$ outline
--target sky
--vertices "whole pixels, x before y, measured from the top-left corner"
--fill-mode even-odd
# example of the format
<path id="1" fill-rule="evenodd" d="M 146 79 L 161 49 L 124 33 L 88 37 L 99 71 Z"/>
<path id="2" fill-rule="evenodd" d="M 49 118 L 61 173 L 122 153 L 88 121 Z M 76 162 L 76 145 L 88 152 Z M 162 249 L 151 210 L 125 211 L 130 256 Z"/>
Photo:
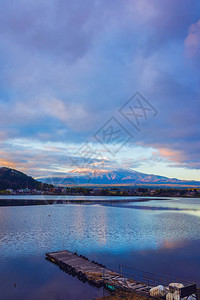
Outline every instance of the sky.
<path id="1" fill-rule="evenodd" d="M 200 180 L 200 65 L 200 0 L 128 0 L 124 1 L 114 0 L 85 0 L 81 1 L 47 0 L 1 0 L 0 7 L 0 165 L 18 169 L 36 178 L 43 176 L 60 175 L 78 168 L 129 168 L 140 172 L 184 179 Z"/>

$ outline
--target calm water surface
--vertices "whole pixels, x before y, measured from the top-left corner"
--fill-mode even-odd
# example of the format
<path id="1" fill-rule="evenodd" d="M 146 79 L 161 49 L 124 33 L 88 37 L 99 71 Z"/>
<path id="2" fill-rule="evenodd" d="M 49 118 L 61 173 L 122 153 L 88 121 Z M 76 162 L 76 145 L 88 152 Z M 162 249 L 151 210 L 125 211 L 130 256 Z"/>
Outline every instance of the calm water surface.
<path id="1" fill-rule="evenodd" d="M 175 198 L 163 200 L 154 200 L 142 202 L 112 204 L 75 205 L 54 205 L 15 207 L 0 207 L 0 299 L 89 299 L 101 296 L 103 291 L 91 287 L 86 283 L 82 283 L 77 279 L 63 272 L 56 266 L 45 260 L 45 253 L 67 249 L 71 251 L 76 251 L 104 264 L 108 267 L 118 269 L 118 264 L 124 264 L 137 268 L 195 281 L 200 285 L 200 199 L 186 199 Z"/>

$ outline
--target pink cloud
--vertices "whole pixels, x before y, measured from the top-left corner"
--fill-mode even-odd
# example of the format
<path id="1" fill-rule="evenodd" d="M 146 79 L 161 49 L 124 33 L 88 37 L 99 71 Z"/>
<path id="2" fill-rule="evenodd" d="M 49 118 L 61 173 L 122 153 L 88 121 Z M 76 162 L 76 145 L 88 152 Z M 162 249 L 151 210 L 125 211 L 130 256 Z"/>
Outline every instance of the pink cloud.
<path id="1" fill-rule="evenodd" d="M 198 22 L 191 25 L 189 29 L 189 32 L 185 40 L 184 45 L 185 43 L 185 47 L 186 55 L 189 57 L 195 57 L 200 55 L 200 19 Z"/>
<path id="2" fill-rule="evenodd" d="M 176 150 L 168 148 L 158 148 L 158 149 L 160 156 L 161 156 L 171 161 L 179 164 L 185 161 L 186 159 L 186 157 L 184 151 Z"/>

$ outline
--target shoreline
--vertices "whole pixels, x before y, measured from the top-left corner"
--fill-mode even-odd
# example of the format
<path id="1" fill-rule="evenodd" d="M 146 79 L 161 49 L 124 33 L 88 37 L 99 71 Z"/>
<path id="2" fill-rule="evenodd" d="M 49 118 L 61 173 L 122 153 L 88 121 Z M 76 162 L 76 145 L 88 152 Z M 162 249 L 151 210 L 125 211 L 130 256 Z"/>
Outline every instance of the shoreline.
<path id="1" fill-rule="evenodd" d="M 25 206 L 40 205 L 44 205 L 63 204 L 84 204 L 113 203 L 121 203 L 140 202 L 145 202 L 153 200 L 159 200 L 155 198 L 148 199 L 142 198 L 140 199 L 118 199 L 120 200 L 112 199 L 108 200 L 100 199 L 90 199 L 92 200 L 86 199 L 42 199 L 44 200 L 38 199 L 0 199 L 0 207 L 5 206 Z"/>
<path id="2" fill-rule="evenodd" d="M 0 207 L 7 206 L 22 206 L 43 205 L 64 204 L 98 204 L 98 203 L 102 204 L 102 203 L 106 204 L 113 203 L 113 204 L 120 203 L 125 203 L 144 202 L 148 202 L 154 200 L 166 200 L 171 197 L 158 197 L 160 198 L 152 197 L 153 198 L 143 197 L 135 199 L 134 198 L 130 199 L 126 199 L 126 197 L 123 198 L 125 199 L 94 199 L 94 196 L 93 199 L 58 199 L 31 199 L 27 198 L 21 198 L 16 199 L 10 198 L 0 199 Z"/>
<path id="3" fill-rule="evenodd" d="M 99 199 L 99 195 L 95 200 L 95 196 L 91 196 L 91 197 L 93 199 L 87 199 L 81 198 L 83 199 L 79 198 L 85 196 L 78 196 L 70 195 L 70 197 L 75 197 L 72 199 L 61 199 L 60 196 L 52 196 L 52 200 L 51 198 L 45 200 L 45 194 L 43 199 L 38 199 L 34 198 L 30 199 L 28 195 L 24 195 L 20 197 L 22 198 L 1 198 L 1 195 L 0 198 L 0 207 L 15 206 L 23 206 L 44 205 L 65 204 L 84 204 L 86 205 L 91 204 L 89 205 L 98 204 L 108 204 L 127 203 L 146 202 L 153 201 L 157 201 L 170 200 L 174 198 L 184 199 L 187 198 L 198 198 L 196 197 L 176 197 L 172 196 L 167 197 L 161 196 L 160 197 L 142 196 L 141 197 L 137 196 L 129 198 L 126 196 L 106 196 L 107 199 Z M 122 198 L 120 199 L 116 199 L 117 197 Z M 18 195 L 15 197 L 19 197 Z M 90 197 L 90 196 L 86 196 L 86 197 Z M 49 195 L 46 195 L 47 196 L 49 197 Z"/>

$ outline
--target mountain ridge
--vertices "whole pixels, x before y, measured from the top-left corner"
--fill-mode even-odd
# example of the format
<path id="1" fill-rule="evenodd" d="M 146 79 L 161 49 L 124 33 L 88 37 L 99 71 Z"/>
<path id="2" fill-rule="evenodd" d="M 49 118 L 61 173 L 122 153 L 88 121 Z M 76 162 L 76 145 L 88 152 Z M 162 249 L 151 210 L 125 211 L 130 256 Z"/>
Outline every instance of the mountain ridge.
<path id="1" fill-rule="evenodd" d="M 15 169 L 4 167 L 0 167 L 0 190 L 13 189 L 13 190 L 22 189 L 27 189 L 25 188 L 32 189 L 40 189 L 43 184 L 44 183 L 42 183 L 27 175 Z"/>
<path id="2" fill-rule="evenodd" d="M 129 169 L 124 169 L 120 168 L 112 170 L 98 169 L 87 169 L 81 168 L 79 169 L 75 169 L 68 173 L 63 176 L 56 176 L 40 178 L 40 181 L 47 183 L 50 183 L 57 186 L 80 185 L 114 186 L 116 185 L 121 186 L 125 185 L 130 186 L 156 186 L 154 187 L 163 186 L 177 186 L 191 186 L 200 187 L 200 182 L 192 180 L 180 180 L 176 178 L 170 178 L 163 176 L 151 174 L 147 174 L 139 172 Z"/>

